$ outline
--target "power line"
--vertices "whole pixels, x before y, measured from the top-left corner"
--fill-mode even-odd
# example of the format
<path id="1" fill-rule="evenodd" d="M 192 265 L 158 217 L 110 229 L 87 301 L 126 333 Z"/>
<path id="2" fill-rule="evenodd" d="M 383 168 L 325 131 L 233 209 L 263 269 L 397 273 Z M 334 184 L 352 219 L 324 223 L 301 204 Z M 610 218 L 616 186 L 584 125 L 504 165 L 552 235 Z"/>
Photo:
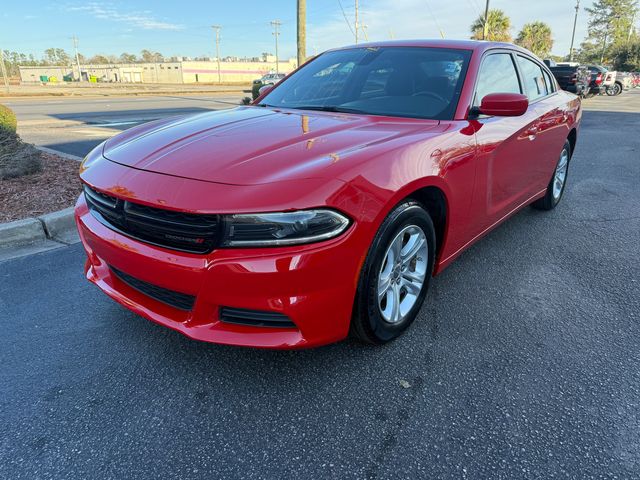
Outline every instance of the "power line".
<path id="1" fill-rule="evenodd" d="M 338 0 L 339 5 L 345 20 L 351 32 L 351 34 L 355 36 L 355 33 L 348 18 L 341 2 L 341 0 Z"/>
<path id="2" fill-rule="evenodd" d="M 441 38 L 444 39 L 445 37 L 444 33 L 435 15 L 434 14 L 432 9 L 428 0 L 425 0 L 426 5 L 429 12 L 435 24 L 439 31 Z"/>

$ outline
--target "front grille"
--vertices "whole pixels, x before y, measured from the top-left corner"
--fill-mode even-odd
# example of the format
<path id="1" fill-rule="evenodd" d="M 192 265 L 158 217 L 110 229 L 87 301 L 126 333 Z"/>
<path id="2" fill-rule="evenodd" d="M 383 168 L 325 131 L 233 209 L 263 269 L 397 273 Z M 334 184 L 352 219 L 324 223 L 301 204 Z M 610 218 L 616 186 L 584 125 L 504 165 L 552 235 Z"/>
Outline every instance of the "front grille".
<path id="1" fill-rule="evenodd" d="M 143 281 L 112 267 L 109 267 L 113 274 L 123 282 L 132 288 L 153 299 L 178 309 L 188 311 L 192 310 L 195 300 L 194 296 L 174 291 Z"/>
<path id="2" fill-rule="evenodd" d="M 216 243 L 220 221 L 218 215 L 208 215 L 192 214 L 157 208 L 123 200 L 91 188 L 85 185 L 84 190 L 86 200 L 92 214 L 97 219 L 106 226 L 114 230 L 147 243 L 171 249 L 195 253 L 206 253 L 211 251 Z"/>
<path id="3" fill-rule="evenodd" d="M 221 322 L 253 326 L 283 328 L 297 328 L 295 324 L 285 315 L 277 312 L 260 311 L 234 308 L 221 306 L 219 315 Z"/>

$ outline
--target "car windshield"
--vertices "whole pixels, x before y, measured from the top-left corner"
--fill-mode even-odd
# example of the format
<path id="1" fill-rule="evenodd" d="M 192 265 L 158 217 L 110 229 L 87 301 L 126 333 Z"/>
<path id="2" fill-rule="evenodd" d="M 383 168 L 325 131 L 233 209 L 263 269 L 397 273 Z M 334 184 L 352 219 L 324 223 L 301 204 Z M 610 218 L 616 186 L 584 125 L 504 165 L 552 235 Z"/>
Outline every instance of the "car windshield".
<path id="1" fill-rule="evenodd" d="M 263 99 L 259 105 L 264 106 L 309 110 L 320 110 L 351 113 L 433 119 L 452 119 L 455 111 L 471 54 L 469 50 L 417 47 L 361 47 L 327 52 L 307 64 L 282 82 Z"/>

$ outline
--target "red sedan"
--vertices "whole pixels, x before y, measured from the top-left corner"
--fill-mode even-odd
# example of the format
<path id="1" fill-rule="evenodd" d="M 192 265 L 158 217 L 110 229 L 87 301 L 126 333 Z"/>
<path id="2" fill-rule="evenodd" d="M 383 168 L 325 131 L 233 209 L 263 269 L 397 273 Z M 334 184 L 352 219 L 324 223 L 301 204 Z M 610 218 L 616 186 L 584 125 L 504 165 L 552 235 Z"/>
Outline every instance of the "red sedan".
<path id="1" fill-rule="evenodd" d="M 329 51 L 314 58 L 248 106 L 179 118 L 169 118 L 132 128 L 96 147 L 80 167 L 84 191 L 76 206 L 77 225 L 88 256 L 86 276 L 109 296 L 136 313 L 195 339 L 218 343 L 269 348 L 302 348 L 338 341 L 350 334 L 366 342 L 380 344 L 396 338 L 416 319 L 431 279 L 474 242 L 527 204 L 547 211 L 555 207 L 562 197 L 581 118 L 580 99 L 560 89 L 546 66 L 530 52 L 510 44 L 466 41 L 398 41 L 347 47 Z"/>

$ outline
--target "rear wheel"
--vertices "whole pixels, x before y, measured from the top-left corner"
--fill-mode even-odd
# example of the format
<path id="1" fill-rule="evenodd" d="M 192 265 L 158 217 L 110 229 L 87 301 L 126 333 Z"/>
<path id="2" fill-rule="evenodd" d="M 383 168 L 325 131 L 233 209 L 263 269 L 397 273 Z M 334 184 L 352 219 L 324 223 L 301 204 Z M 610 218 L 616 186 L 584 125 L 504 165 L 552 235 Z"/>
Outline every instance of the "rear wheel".
<path id="1" fill-rule="evenodd" d="M 569 164 L 571 153 L 571 143 L 567 140 L 564 145 L 562 151 L 552 178 L 549 184 L 548 184 L 545 196 L 533 203 L 532 207 L 543 210 L 551 210 L 559 203 L 565 190 Z"/>
<path id="2" fill-rule="evenodd" d="M 608 87 L 607 87 L 606 91 L 607 95 L 611 96 L 615 96 L 619 95 L 622 91 L 622 86 L 618 83 L 614 83 L 614 84 Z"/>
<path id="3" fill-rule="evenodd" d="M 435 231 L 430 216 L 417 201 L 405 201 L 400 204 L 386 217 L 378 231 L 370 248 L 361 272 L 351 325 L 351 334 L 365 343 L 383 344 L 399 336 L 415 319 L 424 300 L 433 269 L 435 248 Z"/>

